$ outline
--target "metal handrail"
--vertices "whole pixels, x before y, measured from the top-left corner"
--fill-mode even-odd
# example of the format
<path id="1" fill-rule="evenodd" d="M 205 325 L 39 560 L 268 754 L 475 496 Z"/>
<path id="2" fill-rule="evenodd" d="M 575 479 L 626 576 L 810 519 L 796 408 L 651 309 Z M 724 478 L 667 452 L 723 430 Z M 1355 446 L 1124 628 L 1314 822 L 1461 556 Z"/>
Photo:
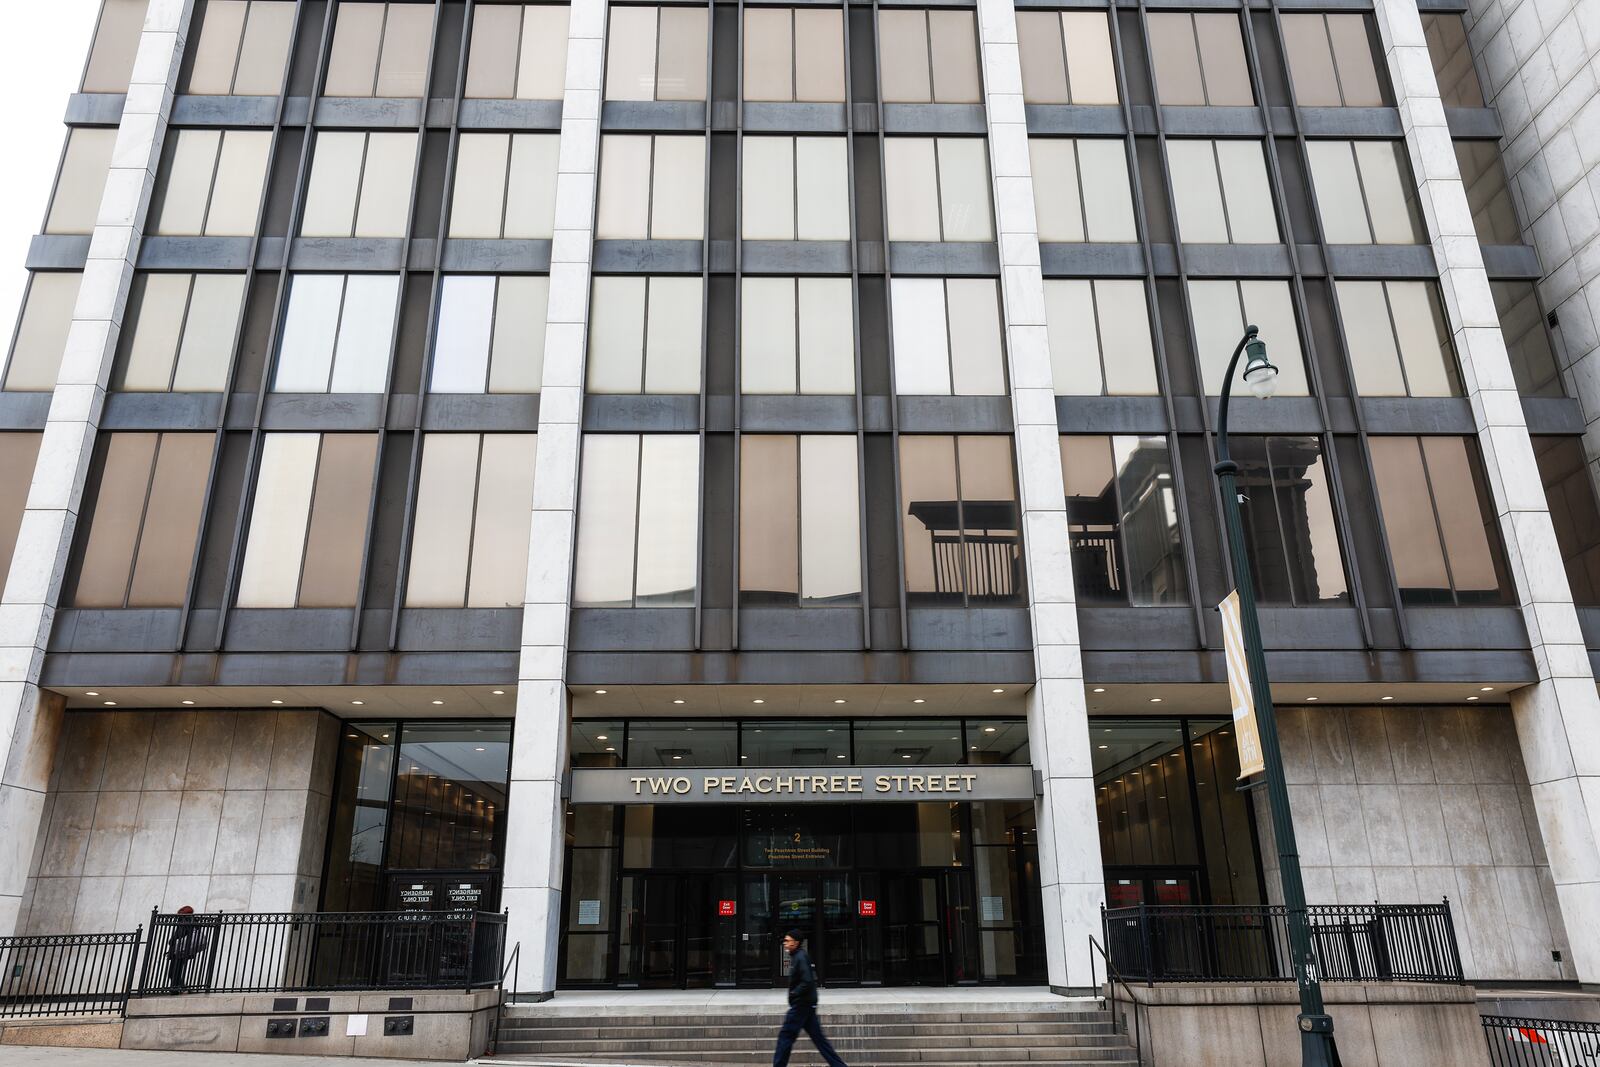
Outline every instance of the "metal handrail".
<path id="1" fill-rule="evenodd" d="M 1091 951 L 1089 952 L 1091 984 L 1098 987 L 1094 958 L 1097 951 L 1107 965 L 1107 984 L 1110 994 L 1110 1010 L 1114 1023 L 1117 1019 L 1116 1010 L 1116 986 L 1121 985 L 1128 993 L 1133 1023 L 1133 1034 L 1135 1042 L 1136 1057 L 1135 1064 L 1142 1064 L 1142 1038 L 1138 1004 L 1133 995 L 1130 987 L 1112 962 L 1105 948 L 1091 933 L 1088 937 Z M 1101 996 L 1102 1003 L 1108 998 Z"/>
<path id="2" fill-rule="evenodd" d="M 505 978 L 508 973 L 513 975 L 510 996 L 514 998 L 520 977 L 519 972 L 520 940 L 514 945 L 502 970 L 500 978 L 495 1019 L 489 1042 L 489 1055 L 497 1052 L 499 1038 L 503 1021 L 504 1008 L 508 997 Z"/>

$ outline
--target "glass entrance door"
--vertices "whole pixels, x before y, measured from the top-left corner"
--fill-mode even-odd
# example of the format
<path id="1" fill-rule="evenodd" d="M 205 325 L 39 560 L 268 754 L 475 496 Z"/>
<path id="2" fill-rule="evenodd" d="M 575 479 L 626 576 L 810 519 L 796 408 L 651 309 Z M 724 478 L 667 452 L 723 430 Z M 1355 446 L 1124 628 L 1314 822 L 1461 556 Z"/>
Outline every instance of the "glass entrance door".
<path id="1" fill-rule="evenodd" d="M 678 985 L 679 876 L 674 875 L 626 875 L 621 881 L 617 975 L 620 984 L 651 988 L 674 987 Z"/>
<path id="2" fill-rule="evenodd" d="M 882 914 L 884 980 L 890 985 L 948 984 L 944 938 L 941 928 L 944 909 L 942 879 L 935 873 L 903 873 L 882 876 L 882 898 L 879 903 Z"/>

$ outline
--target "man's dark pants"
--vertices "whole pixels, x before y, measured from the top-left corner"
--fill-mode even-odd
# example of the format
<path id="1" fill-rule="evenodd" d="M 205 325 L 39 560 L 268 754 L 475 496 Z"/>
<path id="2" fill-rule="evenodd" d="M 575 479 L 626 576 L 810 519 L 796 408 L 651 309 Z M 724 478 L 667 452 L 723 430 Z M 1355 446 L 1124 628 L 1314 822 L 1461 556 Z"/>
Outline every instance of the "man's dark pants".
<path id="1" fill-rule="evenodd" d="M 822 1031 L 814 1006 L 789 1007 L 779 1034 L 772 1067 L 787 1067 L 792 1049 L 802 1029 L 809 1037 L 829 1067 L 847 1067 Z"/>

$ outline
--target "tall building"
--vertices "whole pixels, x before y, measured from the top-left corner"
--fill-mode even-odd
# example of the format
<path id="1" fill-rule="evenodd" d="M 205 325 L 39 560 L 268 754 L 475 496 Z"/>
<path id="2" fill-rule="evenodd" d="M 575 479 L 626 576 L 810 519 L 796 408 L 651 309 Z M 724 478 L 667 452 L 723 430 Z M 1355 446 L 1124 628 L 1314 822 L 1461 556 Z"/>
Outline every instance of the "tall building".
<path id="1" fill-rule="evenodd" d="M 805 927 L 829 984 L 1019 982 L 1083 988 L 1102 903 L 1263 903 L 1279 893 L 1261 792 L 1240 790 L 1216 605 L 1231 589 L 1212 464 L 1222 372 L 1247 322 L 1257 325 L 1281 374 L 1277 397 L 1234 404 L 1234 448 L 1308 895 L 1324 903 L 1450 901 L 1469 978 L 1600 982 L 1600 520 L 1592 477 L 1600 439 L 1595 102 L 1600 25 L 1590 4 L 1484 2 L 1176 3 L 524 4 L 482 0 L 104 0 L 0 386 L 0 736 L 0 931 L 130 930 L 152 910 L 508 909 L 526 991 L 578 986 L 769 985 L 782 980 L 778 930 Z"/>

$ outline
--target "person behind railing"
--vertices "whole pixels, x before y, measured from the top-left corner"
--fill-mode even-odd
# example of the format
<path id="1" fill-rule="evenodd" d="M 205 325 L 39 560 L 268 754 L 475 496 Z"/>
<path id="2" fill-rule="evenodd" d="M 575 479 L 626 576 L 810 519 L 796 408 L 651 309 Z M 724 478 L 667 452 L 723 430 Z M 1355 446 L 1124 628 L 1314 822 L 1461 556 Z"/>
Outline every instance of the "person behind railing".
<path id="1" fill-rule="evenodd" d="M 185 905 L 178 910 L 173 932 L 166 951 L 170 992 L 176 994 L 186 992 L 185 973 L 190 962 L 203 954 L 208 946 L 206 931 L 195 919 L 193 907 Z"/>

